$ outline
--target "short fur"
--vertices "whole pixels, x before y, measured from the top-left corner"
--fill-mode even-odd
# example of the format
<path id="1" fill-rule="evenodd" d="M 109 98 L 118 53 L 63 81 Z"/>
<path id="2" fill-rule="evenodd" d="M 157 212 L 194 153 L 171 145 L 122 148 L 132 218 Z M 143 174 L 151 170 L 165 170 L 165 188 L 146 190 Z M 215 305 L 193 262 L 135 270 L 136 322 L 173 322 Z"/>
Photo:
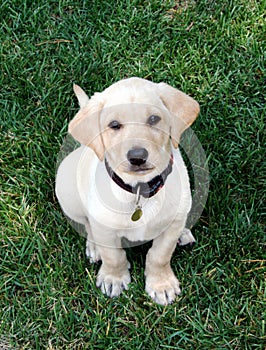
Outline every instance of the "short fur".
<path id="1" fill-rule="evenodd" d="M 101 93 L 97 93 L 89 99 L 85 92 L 78 85 L 73 86 L 81 108 L 69 125 L 69 133 L 83 145 L 68 155 L 59 166 L 56 179 L 56 195 L 65 214 L 74 221 L 85 225 L 87 233 L 86 252 L 91 261 L 102 261 L 96 284 L 106 294 L 111 297 L 118 296 L 123 289 L 127 289 L 130 282 L 129 264 L 121 244 L 122 236 L 133 242 L 153 240 L 152 246 L 147 254 L 145 271 L 146 281 L 146 291 L 155 302 L 165 305 L 171 303 L 180 292 L 179 283 L 170 266 L 171 257 L 177 243 L 184 244 L 195 242 L 191 232 L 185 228 L 186 220 L 191 207 L 191 195 L 187 171 L 178 148 L 180 137 L 183 131 L 193 123 L 199 112 L 199 106 L 196 101 L 182 92 L 164 83 L 157 84 L 140 78 L 129 78 L 115 83 Z M 136 194 L 125 191 L 112 181 L 106 170 L 104 159 L 122 180 L 128 184 L 135 185 L 139 182 L 147 182 L 163 171 L 168 165 L 172 153 L 174 161 L 173 168 L 162 189 L 149 199 L 139 198 L 143 208 L 143 216 L 137 221 L 132 221 L 131 216 L 136 205 Z M 145 148 L 149 154 L 145 165 L 133 166 L 127 158 L 128 151 L 137 148 Z M 148 118 L 152 115 L 160 116 L 161 120 L 155 125 L 149 125 Z M 109 125 L 114 119 L 122 125 L 120 129 L 114 130 Z"/>

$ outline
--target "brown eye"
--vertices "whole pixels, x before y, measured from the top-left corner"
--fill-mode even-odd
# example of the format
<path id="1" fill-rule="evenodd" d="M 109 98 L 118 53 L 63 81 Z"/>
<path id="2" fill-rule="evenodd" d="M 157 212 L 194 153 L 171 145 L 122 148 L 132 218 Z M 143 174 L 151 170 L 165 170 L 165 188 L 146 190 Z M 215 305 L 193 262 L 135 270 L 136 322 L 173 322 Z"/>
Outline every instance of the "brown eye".
<path id="1" fill-rule="evenodd" d="M 156 115 L 151 115 L 148 119 L 147 123 L 152 126 L 157 124 L 161 119 L 162 118 Z"/>
<path id="2" fill-rule="evenodd" d="M 119 130 L 121 127 L 121 125 L 118 121 L 114 120 L 115 121 L 111 121 L 108 125 L 111 129 L 115 130 Z"/>

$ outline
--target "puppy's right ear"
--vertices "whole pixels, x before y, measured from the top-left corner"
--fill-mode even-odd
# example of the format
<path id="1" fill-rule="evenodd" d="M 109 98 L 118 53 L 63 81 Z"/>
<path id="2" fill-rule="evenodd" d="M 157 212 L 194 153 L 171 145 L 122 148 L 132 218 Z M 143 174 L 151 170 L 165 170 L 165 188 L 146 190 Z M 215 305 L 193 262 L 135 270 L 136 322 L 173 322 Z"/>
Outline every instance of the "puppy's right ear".
<path id="1" fill-rule="evenodd" d="M 100 97 L 100 93 L 96 94 L 89 99 L 85 92 L 77 85 L 74 85 L 74 91 L 78 99 L 80 105 L 80 109 L 79 111 L 69 124 L 68 128 L 68 132 L 78 141 L 83 144 L 93 149 L 96 154 L 100 160 L 103 160 L 104 154 L 104 146 L 102 140 L 100 127 L 99 123 L 99 119 L 100 113 L 103 107 L 103 102 Z"/>

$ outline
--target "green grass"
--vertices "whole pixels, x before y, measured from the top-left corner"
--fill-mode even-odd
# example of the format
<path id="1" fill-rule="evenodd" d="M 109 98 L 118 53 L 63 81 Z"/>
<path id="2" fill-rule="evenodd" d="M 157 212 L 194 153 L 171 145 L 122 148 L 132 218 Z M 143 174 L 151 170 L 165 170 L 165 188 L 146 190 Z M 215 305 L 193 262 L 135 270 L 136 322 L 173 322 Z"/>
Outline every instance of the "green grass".
<path id="1" fill-rule="evenodd" d="M 265 23 L 265 0 L 213 1 L 208 0 L 190 1 L 73 1 L 67 0 L 53 1 L 2 0 L 1 4 L 0 59 L 1 72 L 0 97 L 1 109 L 0 188 L 1 272 L 0 277 L 0 349 L 6 341 L 15 349 L 265 349 L 266 338 L 265 329 L 266 298 L 265 291 L 265 236 L 263 224 L 263 203 L 265 199 Z M 108 299 L 94 286 L 98 267 L 89 264 L 85 257 L 85 241 L 69 225 L 63 215 L 54 194 L 54 186 L 56 159 L 67 130 L 67 124 L 78 108 L 72 89 L 72 82 L 80 84 L 90 94 L 103 89 L 119 79 L 137 75 L 157 82 L 164 81 L 183 90 L 198 100 L 201 106 L 201 114 L 193 127 L 208 157 L 211 181 L 208 200 L 202 216 L 193 231 L 198 243 L 192 252 L 177 249 L 172 260 L 172 265 L 182 284 L 182 296 L 172 305 L 164 308 L 153 304 L 144 291 L 144 266 L 146 247 L 133 248 L 129 253 L 132 264 L 132 282 L 129 289 L 118 299 Z"/>

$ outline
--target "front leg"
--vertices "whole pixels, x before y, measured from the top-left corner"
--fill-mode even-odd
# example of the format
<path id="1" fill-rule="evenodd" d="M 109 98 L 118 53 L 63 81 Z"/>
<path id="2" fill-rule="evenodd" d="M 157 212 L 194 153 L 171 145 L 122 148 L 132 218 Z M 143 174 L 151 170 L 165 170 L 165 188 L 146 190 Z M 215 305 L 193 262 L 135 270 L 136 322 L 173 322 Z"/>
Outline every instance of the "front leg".
<path id="1" fill-rule="evenodd" d="M 96 284 L 101 290 L 105 294 L 110 297 L 114 297 L 119 296 L 124 289 L 128 289 L 128 285 L 130 282 L 129 263 L 128 263 L 125 251 L 121 247 L 121 238 L 118 237 L 115 231 L 91 219 L 90 222 L 90 227 L 87 227 L 88 236 L 87 247 L 87 251 L 92 259 L 91 251 L 93 246 L 97 257 L 103 262 L 98 272 Z"/>
<path id="2" fill-rule="evenodd" d="M 130 282 L 129 264 L 127 260 L 125 251 L 120 248 L 113 248 L 98 246 L 98 250 L 100 254 L 102 261 L 102 265 L 98 273 L 96 285 L 100 288 L 103 293 L 110 297 L 116 297 L 120 295 L 123 290 L 127 290 Z"/>
<path id="3" fill-rule="evenodd" d="M 146 281 L 146 291 L 155 302 L 162 305 L 167 305 L 173 302 L 178 294 L 182 293 L 179 287 L 179 282 L 175 276 L 171 268 L 170 263 L 171 258 L 174 251 L 183 227 L 182 225 L 178 230 L 173 226 L 153 240 L 153 244 L 148 253 L 146 259 L 146 267 L 145 271 Z"/>

